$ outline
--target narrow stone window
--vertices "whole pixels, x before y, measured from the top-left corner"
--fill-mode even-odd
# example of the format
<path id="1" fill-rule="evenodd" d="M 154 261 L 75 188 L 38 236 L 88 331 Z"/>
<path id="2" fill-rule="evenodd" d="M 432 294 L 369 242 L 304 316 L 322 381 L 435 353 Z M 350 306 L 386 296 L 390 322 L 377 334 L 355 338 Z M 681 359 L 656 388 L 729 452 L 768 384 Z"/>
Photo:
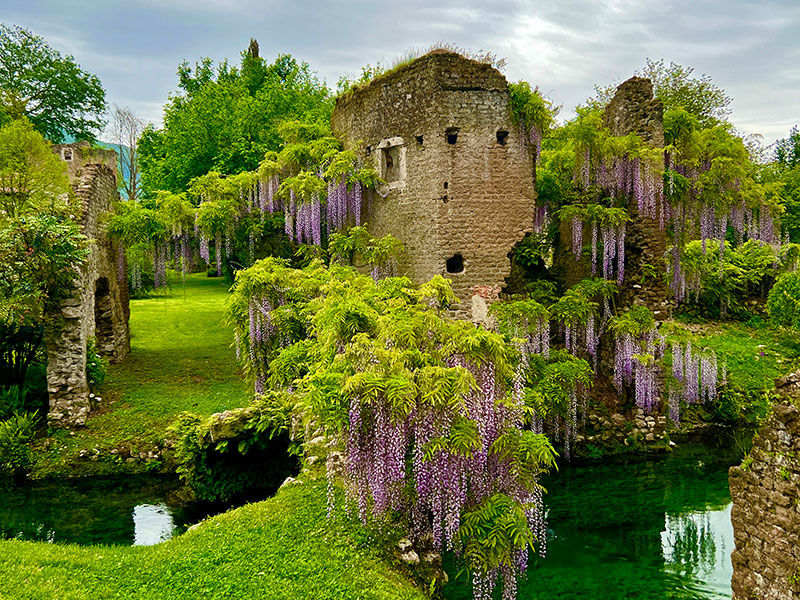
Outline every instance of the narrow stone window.
<path id="1" fill-rule="evenodd" d="M 504 130 L 500 130 L 496 132 L 497 143 L 504 146 L 507 144 L 507 140 L 509 133 L 509 132 Z"/>
<path id="2" fill-rule="evenodd" d="M 423 145 L 423 135 L 417 135 L 416 138 L 418 145 Z"/>
<path id="3" fill-rule="evenodd" d="M 444 189 L 448 189 L 448 181 L 445 181 L 443 185 Z"/>
<path id="4" fill-rule="evenodd" d="M 65 148 L 62 152 L 63 159 L 66 161 L 72 161 L 73 159 L 73 153 L 71 149 Z"/>
<path id="5" fill-rule="evenodd" d="M 398 147 L 393 146 L 381 149 L 382 157 L 382 178 L 387 182 L 392 182 L 400 180 L 400 159 Z"/>
<path id="6" fill-rule="evenodd" d="M 450 128 L 446 129 L 445 136 L 446 134 L 447 143 L 451 145 L 456 145 L 459 131 L 459 128 L 455 127 Z"/>
<path id="7" fill-rule="evenodd" d="M 456 253 L 456 254 L 446 260 L 446 271 L 449 273 L 460 273 L 464 271 L 463 257 L 460 253 Z"/>

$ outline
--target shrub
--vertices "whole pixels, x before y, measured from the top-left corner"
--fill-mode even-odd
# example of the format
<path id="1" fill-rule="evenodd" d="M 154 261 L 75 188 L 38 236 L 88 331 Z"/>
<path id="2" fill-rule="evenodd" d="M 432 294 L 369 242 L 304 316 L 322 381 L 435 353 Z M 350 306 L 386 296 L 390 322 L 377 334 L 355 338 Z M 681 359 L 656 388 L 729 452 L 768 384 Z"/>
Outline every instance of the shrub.
<path id="1" fill-rule="evenodd" d="M 297 472 L 297 459 L 287 431 L 289 419 L 285 403 L 271 395 L 245 408 L 204 419 L 197 415 L 183 412 L 169 430 L 175 438 L 175 451 L 176 469 L 181 478 L 192 490 L 197 500 L 226 502 L 255 493 L 273 493 L 286 477 Z"/>
<path id="2" fill-rule="evenodd" d="M 33 438 L 34 430 L 37 418 L 37 413 L 15 413 L 9 418 L 0 422 L 0 473 L 12 474 L 28 469 L 31 464 L 30 449 L 28 444 Z"/>
<path id="3" fill-rule="evenodd" d="M 92 337 L 87 344 L 86 374 L 89 385 L 93 389 L 101 385 L 105 380 L 108 368 L 108 360 L 104 357 L 100 355 L 96 344 L 96 340 Z"/>
<path id="4" fill-rule="evenodd" d="M 771 322 L 775 326 L 783 326 L 795 329 L 800 329 L 800 272 L 786 273 L 778 279 L 769 294 L 767 304 Z"/>

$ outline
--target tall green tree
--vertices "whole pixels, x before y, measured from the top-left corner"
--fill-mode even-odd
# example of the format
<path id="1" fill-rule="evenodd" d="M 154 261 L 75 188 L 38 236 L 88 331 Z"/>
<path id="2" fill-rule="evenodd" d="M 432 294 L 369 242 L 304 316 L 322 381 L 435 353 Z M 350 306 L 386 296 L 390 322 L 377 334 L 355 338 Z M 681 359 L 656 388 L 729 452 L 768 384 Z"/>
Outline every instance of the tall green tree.
<path id="1" fill-rule="evenodd" d="M 150 194 L 159 189 L 181 192 L 185 190 L 189 181 L 212 170 L 224 174 L 233 174 L 256 169 L 268 150 L 281 150 L 282 140 L 277 127 L 284 121 L 328 122 L 332 104 L 329 91 L 310 70 L 306 63 L 299 63 L 289 55 L 280 55 L 271 64 L 260 57 L 257 43 L 253 40 L 243 55 L 239 66 L 230 66 L 226 60 L 215 66 L 210 59 L 203 59 L 192 68 L 186 61 L 178 67 L 179 89 L 165 106 L 164 128 L 160 129 L 150 127 L 144 131 L 139 144 L 143 191 Z"/>
<path id="2" fill-rule="evenodd" d="M 72 56 L 64 56 L 49 46 L 43 38 L 26 29 L 0 23 L 0 114 L 0 121 L 23 115 L 31 121 L 36 129 L 52 142 L 58 143 L 64 141 L 67 136 L 93 141 L 105 125 L 103 115 L 106 110 L 105 92 L 98 77 L 83 70 Z"/>
<path id="3" fill-rule="evenodd" d="M 69 190 L 69 185 L 65 164 L 53 152 L 50 145 L 28 120 L 23 118 L 14 120 L 0 128 L 0 223 L 5 219 L 16 219 L 35 212 L 62 204 Z"/>

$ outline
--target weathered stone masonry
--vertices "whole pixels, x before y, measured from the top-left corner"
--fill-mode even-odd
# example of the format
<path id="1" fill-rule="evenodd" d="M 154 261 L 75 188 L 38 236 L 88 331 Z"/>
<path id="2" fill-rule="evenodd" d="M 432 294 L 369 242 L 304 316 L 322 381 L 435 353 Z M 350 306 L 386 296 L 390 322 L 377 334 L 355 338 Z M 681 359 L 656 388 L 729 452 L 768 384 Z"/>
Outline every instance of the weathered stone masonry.
<path id="1" fill-rule="evenodd" d="M 112 210 L 112 202 L 118 199 L 115 152 L 90 148 L 87 143 L 54 146 L 54 151 L 67 162 L 72 185 L 81 207 L 81 231 L 90 241 L 90 255 L 76 276 L 73 295 L 61 302 L 60 310 L 54 316 L 54 325 L 45 333 L 48 358 L 48 388 L 50 396 L 50 422 L 60 425 L 83 425 L 90 410 L 89 389 L 86 376 L 86 350 L 88 339 L 95 337 L 99 351 L 114 362 L 124 359 L 130 349 L 129 322 L 129 301 L 124 261 L 119 260 L 119 247 L 108 239 L 104 231 L 102 215 Z"/>
<path id="2" fill-rule="evenodd" d="M 375 197 L 363 216 L 373 236 L 391 234 L 403 242 L 407 249 L 399 270 L 419 284 L 438 274 L 450 278 L 461 304 L 457 314 L 480 321 L 487 307 L 484 299 L 502 286 L 510 268 L 508 252 L 531 229 L 535 207 L 534 175 L 532 153 L 513 121 L 507 84 L 503 75 L 494 68 L 448 52 L 431 53 L 338 99 L 332 118 L 333 131 L 368 164 L 372 164 L 387 183 L 387 198 Z"/>
<path id="3" fill-rule="evenodd" d="M 729 478 L 733 505 L 731 513 L 736 547 L 732 554 L 733 571 L 732 586 L 734 600 L 790 600 L 800 598 L 800 412 L 796 405 L 779 404 L 775 406 L 773 414 L 757 435 L 748 458 L 741 467 L 731 467 Z M 795 374 L 778 384 L 797 392 L 800 388 L 800 374 Z"/>

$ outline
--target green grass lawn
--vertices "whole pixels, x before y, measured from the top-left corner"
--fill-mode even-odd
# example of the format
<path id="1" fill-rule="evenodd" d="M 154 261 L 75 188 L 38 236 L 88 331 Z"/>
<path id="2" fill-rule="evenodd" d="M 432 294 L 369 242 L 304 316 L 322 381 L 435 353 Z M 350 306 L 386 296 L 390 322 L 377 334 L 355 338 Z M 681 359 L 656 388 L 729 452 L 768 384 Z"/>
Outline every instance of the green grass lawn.
<path id="1" fill-rule="evenodd" d="M 767 326 L 754 327 L 732 322 L 725 322 L 708 327 L 702 334 L 702 345 L 712 348 L 720 360 L 726 363 L 729 383 L 738 389 L 760 391 L 768 391 L 774 387 L 774 379 L 785 375 L 800 368 L 800 340 L 796 334 L 783 330 L 777 330 Z"/>
<path id="2" fill-rule="evenodd" d="M 354 599 L 423 600 L 426 596 L 375 556 L 368 544 L 358 542 L 364 535 L 359 526 L 345 524 L 339 514 L 334 522 L 327 521 L 325 483 L 322 479 L 285 487 L 273 499 L 248 505 L 209 519 L 180 537 L 152 547 L 81 546 L 17 541 L 0 541 L 0 598 L 7 600 L 99 600 L 122 599 L 151 600 L 272 599 L 300 600 L 315 599 L 347 600 Z"/>
<path id="3" fill-rule="evenodd" d="M 110 449 L 127 448 L 135 452 L 148 451 L 163 442 L 166 427 L 179 412 L 188 411 L 206 415 L 246 405 L 249 401 L 249 388 L 244 381 L 232 346 L 232 329 L 224 323 L 224 303 L 228 295 L 228 285 L 222 278 L 208 278 L 204 272 L 189 276 L 184 287 L 178 278 L 172 279 L 172 291 L 150 298 L 131 301 L 131 353 L 122 363 L 110 366 L 106 381 L 98 392 L 102 399 L 98 408 L 90 417 L 86 426 L 72 433 L 62 430 L 37 443 L 33 476 L 98 474 L 119 471 L 119 456 L 110 454 Z M 99 450 L 99 459 L 80 459 L 81 450 L 95 456 Z"/>

